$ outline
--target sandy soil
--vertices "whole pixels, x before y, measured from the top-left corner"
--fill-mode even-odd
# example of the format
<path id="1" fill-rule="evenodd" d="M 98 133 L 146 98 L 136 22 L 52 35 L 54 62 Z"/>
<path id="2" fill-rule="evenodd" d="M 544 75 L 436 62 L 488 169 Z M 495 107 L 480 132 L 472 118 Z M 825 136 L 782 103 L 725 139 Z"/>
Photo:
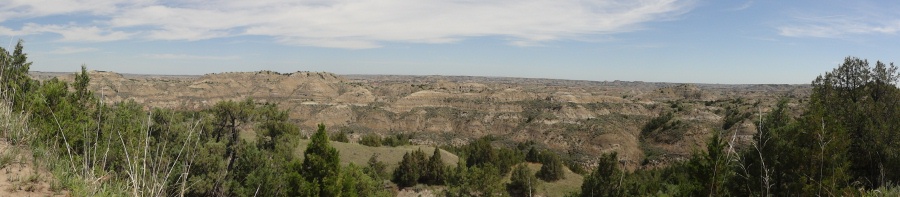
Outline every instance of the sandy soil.
<path id="1" fill-rule="evenodd" d="M 52 191 L 50 183 L 54 180 L 52 176 L 47 170 L 35 170 L 37 169 L 32 162 L 32 156 L 31 152 L 22 147 L 16 147 L 10 146 L 7 142 L 0 140 L 0 167 L 0 196 L 14 197 L 19 196 L 67 196 L 67 193 L 63 191 Z"/>

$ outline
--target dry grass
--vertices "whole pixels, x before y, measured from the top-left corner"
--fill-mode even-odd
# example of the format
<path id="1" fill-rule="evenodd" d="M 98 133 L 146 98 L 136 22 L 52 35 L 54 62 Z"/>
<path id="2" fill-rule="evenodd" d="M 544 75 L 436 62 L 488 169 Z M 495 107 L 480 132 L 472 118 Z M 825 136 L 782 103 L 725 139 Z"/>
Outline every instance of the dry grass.
<path id="1" fill-rule="evenodd" d="M 28 126 L 25 116 L 12 110 L 6 102 L 0 102 L 0 189 L 0 196 L 63 196 L 67 195 L 68 191 L 54 191 L 49 188 L 56 180 L 45 167 L 36 162 L 40 159 L 28 147 L 27 143 L 30 139 L 32 135 L 32 131 Z"/>
<path id="2" fill-rule="evenodd" d="M 0 162 L 4 163 L 0 169 L 0 196 L 62 196 L 67 195 L 65 191 L 52 191 L 51 186 L 55 180 L 53 176 L 46 170 L 41 168 L 36 164 L 32 162 L 31 152 L 23 147 L 13 146 L 6 141 L 0 140 L 0 150 L 3 150 L 0 154 Z"/>

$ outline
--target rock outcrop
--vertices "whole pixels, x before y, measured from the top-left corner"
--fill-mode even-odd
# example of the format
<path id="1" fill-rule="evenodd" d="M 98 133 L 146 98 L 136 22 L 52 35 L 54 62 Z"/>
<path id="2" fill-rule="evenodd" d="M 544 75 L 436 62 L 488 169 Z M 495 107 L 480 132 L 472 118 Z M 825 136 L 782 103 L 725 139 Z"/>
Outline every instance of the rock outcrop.
<path id="1" fill-rule="evenodd" d="M 420 76 L 343 76 L 322 72 L 277 73 L 269 71 L 209 74 L 200 76 L 159 76 L 127 75 L 92 70 L 90 88 L 106 102 L 119 102 L 130 100 L 153 107 L 192 110 L 204 109 L 222 100 L 241 100 L 251 98 L 258 102 L 272 102 L 289 111 L 291 119 L 306 131 L 313 131 L 316 124 L 323 123 L 330 127 L 357 133 L 377 133 L 384 135 L 399 133 L 415 133 L 415 142 L 434 145 L 459 143 L 483 136 L 492 135 L 511 143 L 533 141 L 558 152 L 567 154 L 587 165 L 593 164 L 597 155 L 612 151 L 619 152 L 629 168 L 641 167 L 648 146 L 664 150 L 669 160 L 682 158 L 704 143 L 709 134 L 721 127 L 724 102 L 737 99 L 757 101 L 764 106 L 771 106 L 782 95 L 794 95 L 801 98 L 808 92 L 806 86 L 777 85 L 771 86 L 680 84 L 629 82 L 603 82 L 509 78 Z M 649 120 L 669 111 L 677 114 L 676 120 L 685 123 L 684 131 L 675 143 L 665 143 L 642 139 L 642 129 Z M 744 121 L 729 131 L 745 140 L 754 131 L 752 121 Z M 33 73 L 34 78 L 43 79 L 54 77 L 72 81 L 72 74 L 48 73 Z"/>

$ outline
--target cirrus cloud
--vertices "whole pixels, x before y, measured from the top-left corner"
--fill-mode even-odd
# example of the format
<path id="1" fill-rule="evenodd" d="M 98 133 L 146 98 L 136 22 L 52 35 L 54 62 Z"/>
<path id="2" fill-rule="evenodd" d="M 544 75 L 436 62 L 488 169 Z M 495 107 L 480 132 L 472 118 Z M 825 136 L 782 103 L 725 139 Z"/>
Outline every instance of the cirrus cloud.
<path id="1" fill-rule="evenodd" d="M 167 53 L 163 54 L 144 54 L 143 56 L 148 58 L 159 59 L 165 59 L 194 60 L 228 60 L 241 59 L 237 56 L 206 56 L 200 55 L 180 54 L 176 54 Z"/>
<path id="2" fill-rule="evenodd" d="M 86 48 L 72 47 L 66 46 L 64 47 L 59 47 L 49 52 L 51 54 L 71 54 L 89 52 L 97 51 L 99 49 L 95 48 Z"/>
<path id="3" fill-rule="evenodd" d="M 900 20 L 885 21 L 867 20 L 860 18 L 851 18 L 844 16 L 833 16 L 827 17 L 802 19 L 803 23 L 783 26 L 778 28 L 780 35 L 791 37 L 807 37 L 830 38 L 834 38 L 846 35 L 861 34 L 895 34 L 900 32 Z"/>
<path id="4" fill-rule="evenodd" d="M 181 40 L 190 41 L 239 36 L 267 36 L 282 44 L 355 49 L 380 47 L 387 43 L 449 43 L 474 37 L 495 36 L 505 37 L 512 45 L 529 46 L 556 40 L 577 39 L 594 35 L 605 35 L 640 30 L 643 23 L 670 20 L 690 10 L 692 3 L 675 0 L 601 0 L 593 1 L 571 0 L 484 0 L 480 1 L 462 0 L 430 1 L 402 0 L 317 0 L 303 1 L 281 0 L 237 1 L 220 0 L 212 1 L 167 1 L 71 0 L 61 5 L 78 5 L 69 7 L 46 3 L 28 3 L 32 1 L 15 1 L 12 5 L 0 6 L 0 21 L 17 17 L 41 17 L 65 15 L 81 15 L 93 18 L 90 22 L 61 21 L 62 24 L 30 24 L 15 30 L 0 25 L 0 34 L 30 34 L 46 32 L 60 34 L 63 41 L 111 41 L 127 39 L 166 40 Z"/>
<path id="5" fill-rule="evenodd" d="M 900 32 L 900 15 L 896 11 L 900 6 L 893 4 L 886 4 L 875 1 L 839 1 L 822 3 L 831 7 L 838 7 L 838 10 L 834 10 L 816 7 L 801 9 L 792 13 L 793 17 L 788 22 L 776 27 L 780 35 L 790 37 L 842 38 L 848 38 L 869 35 L 895 35 Z"/>

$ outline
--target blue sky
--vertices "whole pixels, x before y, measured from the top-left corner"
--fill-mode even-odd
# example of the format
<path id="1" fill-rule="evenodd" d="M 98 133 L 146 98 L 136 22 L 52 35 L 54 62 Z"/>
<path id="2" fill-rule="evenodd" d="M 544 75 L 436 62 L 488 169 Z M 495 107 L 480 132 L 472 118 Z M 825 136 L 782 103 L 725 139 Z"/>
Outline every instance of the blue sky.
<path id="1" fill-rule="evenodd" d="M 229 0 L 8 0 L 0 6 L 0 41 L 6 47 L 17 39 L 23 39 L 34 70 L 75 72 L 83 64 L 94 70 L 150 74 L 200 74 L 217 72 L 271 70 L 280 72 L 319 71 L 348 74 L 456 75 L 549 78 L 609 81 L 613 80 L 704 83 L 779 83 L 804 84 L 837 66 L 847 56 L 892 62 L 900 59 L 900 3 L 888 1 L 714 1 L 648 0 L 460 0 L 438 1 L 404 0 L 282 0 L 233 1 Z"/>

